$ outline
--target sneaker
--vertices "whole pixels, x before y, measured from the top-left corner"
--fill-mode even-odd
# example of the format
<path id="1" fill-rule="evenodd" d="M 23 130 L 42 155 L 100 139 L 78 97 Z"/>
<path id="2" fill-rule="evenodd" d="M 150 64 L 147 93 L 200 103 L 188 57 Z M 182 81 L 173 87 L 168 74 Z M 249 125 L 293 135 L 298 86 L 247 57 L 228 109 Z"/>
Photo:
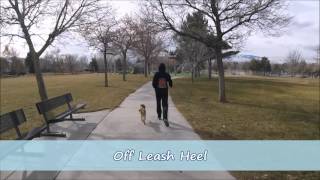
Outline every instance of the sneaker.
<path id="1" fill-rule="evenodd" d="M 162 120 L 161 117 L 157 117 L 159 118 L 157 119 L 161 121 Z"/>
<path id="2" fill-rule="evenodd" d="M 164 119 L 164 124 L 165 122 L 166 127 L 169 127 L 169 123 L 167 119 Z"/>

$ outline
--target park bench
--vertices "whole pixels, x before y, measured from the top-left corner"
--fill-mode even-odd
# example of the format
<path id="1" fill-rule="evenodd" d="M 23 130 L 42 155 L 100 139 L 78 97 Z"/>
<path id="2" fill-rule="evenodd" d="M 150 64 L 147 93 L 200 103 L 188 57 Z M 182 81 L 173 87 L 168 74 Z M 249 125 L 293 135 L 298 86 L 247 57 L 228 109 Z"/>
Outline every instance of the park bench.
<path id="1" fill-rule="evenodd" d="M 24 111 L 21 109 L 14 111 L 1 115 L 0 120 L 0 134 L 1 134 L 8 131 L 12 129 L 15 129 L 17 137 L 15 138 L 18 140 L 31 140 L 36 137 L 39 137 L 41 134 L 43 130 L 44 132 L 45 127 L 41 127 L 35 128 L 30 131 L 26 133 L 22 133 L 20 130 L 19 126 L 24 123 L 26 122 L 26 117 Z"/>
<path id="2" fill-rule="evenodd" d="M 79 110 L 85 108 L 86 104 L 78 104 L 74 106 L 70 105 L 73 100 L 72 95 L 69 93 L 56 97 L 37 103 L 36 104 L 39 114 L 43 115 L 46 124 L 46 128 L 47 132 L 45 133 L 41 133 L 45 136 L 46 136 L 66 137 L 65 133 L 54 132 L 50 131 L 50 124 L 66 121 L 85 121 L 85 119 L 83 118 L 73 118 L 73 113 L 75 113 Z M 50 117 L 49 113 L 56 109 L 60 107 L 66 106 L 67 104 L 67 110 L 66 110 L 59 114 L 54 116 L 55 117 Z M 69 118 L 65 118 L 69 116 L 71 117 Z"/>

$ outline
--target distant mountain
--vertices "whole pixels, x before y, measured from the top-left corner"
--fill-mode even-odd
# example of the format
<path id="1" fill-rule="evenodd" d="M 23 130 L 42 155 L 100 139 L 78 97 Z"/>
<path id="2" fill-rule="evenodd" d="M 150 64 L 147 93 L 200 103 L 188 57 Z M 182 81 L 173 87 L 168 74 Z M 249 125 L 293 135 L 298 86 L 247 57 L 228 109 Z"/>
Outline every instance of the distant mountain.
<path id="1" fill-rule="evenodd" d="M 256 59 L 260 60 L 261 58 L 261 57 L 253 55 L 245 54 L 236 54 L 238 55 L 234 55 L 227 58 L 225 59 L 232 61 L 242 62 L 251 61 L 252 59 Z"/>

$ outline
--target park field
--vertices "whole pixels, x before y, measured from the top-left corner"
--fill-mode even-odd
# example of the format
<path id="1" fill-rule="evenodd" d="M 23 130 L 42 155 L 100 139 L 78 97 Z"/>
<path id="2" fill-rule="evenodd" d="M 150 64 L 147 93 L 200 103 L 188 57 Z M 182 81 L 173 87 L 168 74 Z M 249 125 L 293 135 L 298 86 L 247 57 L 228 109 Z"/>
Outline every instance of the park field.
<path id="1" fill-rule="evenodd" d="M 218 94 L 217 79 L 209 80 L 205 78 L 198 79 L 192 84 L 190 79 L 178 79 L 174 80 L 174 87 L 171 91 L 171 95 L 176 105 L 196 131 L 203 139 L 212 140 L 320 140 L 319 99 L 319 79 L 315 80 L 309 79 L 297 79 L 250 77 L 230 77 L 226 79 L 226 84 L 228 103 L 222 104 L 218 102 Z M 320 180 L 320 172 L 230 172 L 233 176 L 240 180 L 266 180 L 270 179 L 305 180 Z"/>
<path id="2" fill-rule="evenodd" d="M 122 101 L 126 97 L 149 80 L 141 75 L 128 75 L 126 82 L 122 81 L 122 75 L 110 74 L 109 77 L 109 83 L 110 87 L 106 88 L 104 86 L 104 74 L 81 74 L 77 75 L 45 75 L 44 77 L 49 98 L 64 94 L 68 92 L 72 93 L 74 103 L 86 102 L 87 106 L 82 112 L 96 111 L 106 109 L 112 109 L 118 106 Z M 1 114 L 21 108 L 23 108 L 29 121 L 22 128 L 23 132 L 31 128 L 41 125 L 43 123 L 41 115 L 39 117 L 35 104 L 40 101 L 35 76 L 28 75 L 14 78 L 1 78 Z M 13 136 L 4 134 L 1 139 L 6 139 Z"/>
<path id="3" fill-rule="evenodd" d="M 218 84 L 217 79 L 209 80 L 206 78 L 197 79 L 192 85 L 191 79 L 176 79 L 174 83 L 174 87 L 171 91 L 171 95 L 176 105 L 193 127 L 198 134 L 204 139 L 223 140 L 320 140 L 319 101 L 319 79 L 277 78 L 251 77 L 228 77 L 226 80 L 226 90 L 227 98 L 229 102 L 224 104 L 218 102 Z"/>

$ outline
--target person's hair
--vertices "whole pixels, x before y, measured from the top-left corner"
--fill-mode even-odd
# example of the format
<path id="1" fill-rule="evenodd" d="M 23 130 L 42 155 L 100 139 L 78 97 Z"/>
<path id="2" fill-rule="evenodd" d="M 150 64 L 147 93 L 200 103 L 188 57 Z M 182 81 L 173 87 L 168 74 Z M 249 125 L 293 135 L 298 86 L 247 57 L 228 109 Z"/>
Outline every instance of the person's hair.
<path id="1" fill-rule="evenodd" d="M 159 66 L 159 72 L 165 72 L 166 71 L 166 67 L 164 63 L 161 63 Z"/>

